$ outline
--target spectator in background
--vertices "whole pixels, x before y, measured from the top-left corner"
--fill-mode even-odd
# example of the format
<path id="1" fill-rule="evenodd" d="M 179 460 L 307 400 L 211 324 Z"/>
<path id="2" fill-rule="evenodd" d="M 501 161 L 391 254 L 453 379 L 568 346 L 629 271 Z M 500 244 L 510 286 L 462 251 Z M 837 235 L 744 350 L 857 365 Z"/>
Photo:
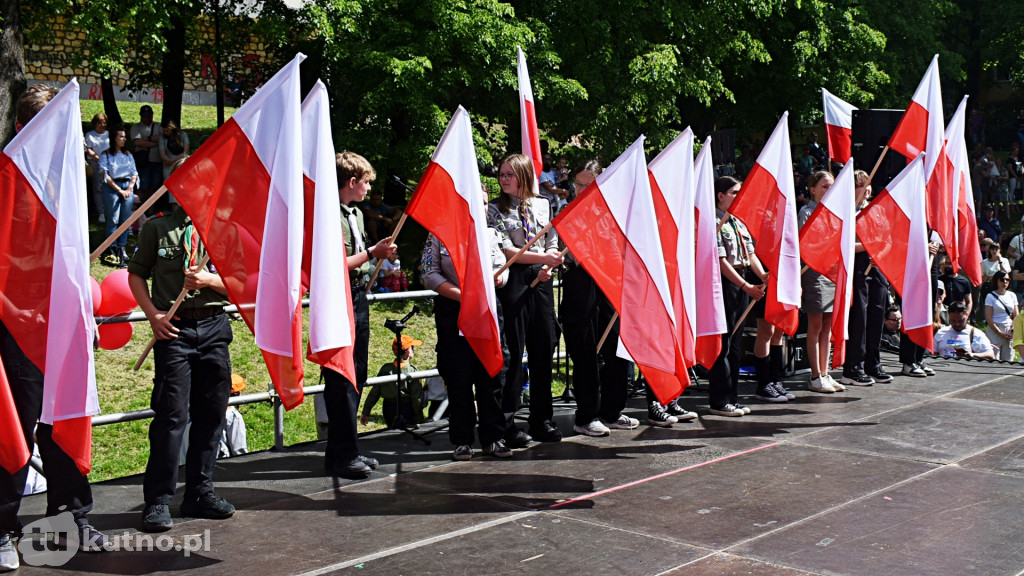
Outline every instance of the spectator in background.
<path id="1" fill-rule="evenodd" d="M 990 342 L 983 332 L 968 324 L 969 310 L 960 302 L 956 302 L 949 306 L 950 325 L 940 329 L 934 336 L 934 346 L 935 354 L 939 356 L 972 359 L 994 359 L 995 355 Z"/>
<path id="2" fill-rule="evenodd" d="M 982 283 L 981 302 L 988 291 L 988 287 L 991 283 L 992 279 L 996 272 L 1003 272 L 1009 275 L 1011 267 L 1007 259 L 1002 257 L 1001 250 L 999 245 L 986 238 L 983 242 L 983 247 L 987 244 L 986 257 L 981 263 Z"/>
<path id="3" fill-rule="evenodd" d="M 1015 202 L 1019 197 L 1018 190 L 1024 182 L 1024 163 L 1020 158 L 1020 148 L 1018 144 L 1014 143 L 1007 159 L 1005 165 L 1009 179 L 1009 186 L 1010 200 Z"/>
<path id="4" fill-rule="evenodd" d="M 1012 328 L 1012 345 L 1018 356 L 1019 360 L 1024 358 L 1024 315 L 1018 314 L 1014 321 Z"/>
<path id="5" fill-rule="evenodd" d="M 401 210 L 384 202 L 383 193 L 377 190 L 372 190 L 367 202 L 361 203 L 360 207 L 364 214 L 366 233 L 371 243 L 375 243 L 384 238 L 391 236 L 394 231 L 396 225 L 402 214 Z"/>
<path id="6" fill-rule="evenodd" d="M 988 293 L 985 300 L 985 308 L 986 334 L 997 350 L 997 359 L 1007 361 L 1012 360 L 1013 351 L 1011 346 L 1013 322 L 1019 311 L 1019 306 L 1016 295 L 1009 290 L 1010 278 L 1008 273 L 1001 270 L 995 273 L 991 279 L 991 289 Z"/>
<path id="7" fill-rule="evenodd" d="M 166 121 L 162 127 L 162 134 L 159 141 L 158 151 L 163 165 L 162 172 L 164 180 L 170 175 L 171 166 L 178 159 L 189 154 L 189 143 L 188 134 L 180 129 L 174 121 Z"/>
<path id="8" fill-rule="evenodd" d="M 557 187 L 557 181 L 558 175 L 554 164 L 553 157 L 549 154 L 543 154 L 543 169 L 539 178 L 540 191 L 540 196 L 548 201 L 552 217 L 566 204 L 565 200 L 568 196 L 568 191 Z"/>
<path id="9" fill-rule="evenodd" d="M 107 116 L 101 113 L 94 116 L 92 120 L 93 129 L 86 134 L 84 138 L 86 158 L 92 173 L 88 181 L 89 206 L 92 213 L 97 214 L 99 223 L 105 223 L 105 216 L 102 203 L 101 189 L 103 182 L 99 165 L 100 157 L 110 146 L 109 135 L 107 128 Z"/>
<path id="10" fill-rule="evenodd" d="M 809 137 L 809 140 L 807 145 L 810 155 L 815 159 L 815 167 L 821 166 L 823 168 L 827 166 L 827 154 L 824 148 L 818 142 L 819 137 L 817 132 L 812 132 Z"/>
<path id="11" fill-rule="evenodd" d="M 811 154 L 810 147 L 805 147 L 804 152 L 797 160 L 797 171 L 801 176 L 805 177 L 814 171 L 815 161 L 814 157 Z"/>
<path id="12" fill-rule="evenodd" d="M 978 229 L 985 232 L 985 237 L 989 238 L 998 243 L 1002 234 L 1001 224 L 995 214 L 995 209 L 991 204 L 986 204 L 982 210 L 982 217 L 978 219 Z"/>
<path id="13" fill-rule="evenodd" d="M 131 215 L 134 202 L 134 195 L 139 176 L 133 157 L 124 148 L 126 138 L 124 128 L 118 128 L 113 133 L 109 148 L 100 157 L 99 165 L 104 185 L 103 198 L 106 228 L 108 238 Z M 127 230 L 116 238 L 103 257 L 103 262 L 109 265 L 124 268 L 128 266 L 128 256 L 126 252 L 126 246 L 128 234 Z"/>
<path id="14" fill-rule="evenodd" d="M 752 169 L 755 162 L 755 160 L 750 146 L 744 145 L 741 149 L 741 154 L 736 163 L 736 177 L 741 180 L 746 178 L 746 177 Z"/>
<path id="15" fill-rule="evenodd" d="M 134 145 L 134 157 L 136 166 L 140 176 L 139 185 L 142 193 L 152 192 L 159 188 L 163 181 L 162 161 L 158 147 L 161 133 L 157 126 L 153 121 L 153 109 L 148 105 L 143 105 L 140 109 L 140 122 L 132 126 L 130 133 L 130 138 Z"/>
<path id="16" fill-rule="evenodd" d="M 946 296 L 943 303 L 948 307 L 955 302 L 959 302 L 963 303 L 969 315 L 973 309 L 973 302 L 972 295 L 973 287 L 968 279 L 958 274 L 951 264 L 948 256 L 942 255 L 940 258 L 939 269 L 943 272 L 939 279 L 945 287 L 946 291 Z"/>

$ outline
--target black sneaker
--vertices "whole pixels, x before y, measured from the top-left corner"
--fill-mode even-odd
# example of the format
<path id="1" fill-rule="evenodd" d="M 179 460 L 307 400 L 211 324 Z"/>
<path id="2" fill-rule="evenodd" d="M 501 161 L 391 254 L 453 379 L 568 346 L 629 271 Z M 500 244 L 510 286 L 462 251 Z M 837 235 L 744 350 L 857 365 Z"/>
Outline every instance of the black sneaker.
<path id="1" fill-rule="evenodd" d="M 368 465 L 357 457 L 347 461 L 335 461 L 333 468 L 334 475 L 342 478 L 356 480 L 368 478 L 372 470 Z"/>
<path id="2" fill-rule="evenodd" d="M 110 539 L 104 534 L 89 524 L 79 527 L 78 550 L 84 552 L 101 552 L 107 549 L 110 544 Z M 56 540 L 58 545 L 67 548 L 69 544 L 65 537 L 63 532 L 60 532 Z"/>
<path id="3" fill-rule="evenodd" d="M 539 429 L 530 429 L 530 435 L 534 439 L 541 442 L 560 442 L 562 439 L 562 435 L 558 428 L 550 421 L 544 421 Z"/>
<path id="4" fill-rule="evenodd" d="M 161 532 L 169 530 L 173 524 L 169 510 L 169 506 L 162 504 L 147 504 L 144 508 L 141 527 L 144 532 Z"/>
<path id="5" fill-rule="evenodd" d="M 784 394 L 780 394 L 775 388 L 769 385 L 758 389 L 755 394 L 755 398 L 763 401 L 775 403 L 787 402 L 788 398 Z"/>
<path id="6" fill-rule="evenodd" d="M 504 440 L 499 440 L 483 447 L 482 451 L 485 455 L 489 455 L 498 458 L 509 458 L 513 456 L 513 452 L 505 444 Z"/>
<path id="7" fill-rule="evenodd" d="M 650 403 L 648 413 L 648 418 L 647 423 L 652 426 L 663 427 L 670 427 L 679 421 L 675 416 L 670 415 L 660 403 L 655 401 Z"/>
<path id="8" fill-rule="evenodd" d="M 356 458 L 369 467 L 371 470 L 375 470 L 379 467 L 379 462 L 377 459 L 365 456 L 360 454 Z"/>
<path id="9" fill-rule="evenodd" d="M 506 446 L 513 449 L 524 448 L 528 447 L 533 440 L 531 436 L 522 430 L 517 429 L 505 438 Z"/>
<path id="10" fill-rule="evenodd" d="M 183 502 L 181 506 L 181 515 L 192 518 L 217 519 L 224 519 L 229 518 L 235 513 L 235 507 L 225 500 L 214 493 L 210 492 L 201 496 L 195 500 Z"/>
<path id="11" fill-rule="evenodd" d="M 695 412 L 686 410 L 678 404 L 679 398 L 665 405 L 665 411 L 671 416 L 675 417 L 679 423 L 696 419 L 699 415 Z"/>
<path id="12" fill-rule="evenodd" d="M 879 367 L 876 372 L 866 372 L 866 374 L 874 379 L 876 383 L 889 383 L 894 380 L 893 376 L 889 374 Z"/>
<path id="13" fill-rule="evenodd" d="M 860 369 L 852 372 L 844 372 L 840 380 L 841 383 L 845 385 L 860 386 L 870 386 L 874 384 L 875 380 Z"/>
<path id="14" fill-rule="evenodd" d="M 460 445 L 455 448 L 453 455 L 453 461 L 468 461 L 472 459 L 473 453 L 472 448 L 468 445 Z"/>

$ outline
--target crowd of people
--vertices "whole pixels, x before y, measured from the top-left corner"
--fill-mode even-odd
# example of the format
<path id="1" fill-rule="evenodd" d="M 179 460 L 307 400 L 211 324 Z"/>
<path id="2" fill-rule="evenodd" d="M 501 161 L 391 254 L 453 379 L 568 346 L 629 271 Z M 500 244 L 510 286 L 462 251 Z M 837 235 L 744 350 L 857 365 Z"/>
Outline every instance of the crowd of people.
<path id="1" fill-rule="evenodd" d="M 462 294 L 447 248 L 434 235 L 429 236 L 422 252 L 422 284 L 438 294 L 433 311 L 437 330 L 437 367 L 448 393 L 449 438 L 457 461 L 471 460 L 478 439 L 482 455 L 506 459 L 533 442 L 560 442 L 564 433 L 553 418 L 552 357 L 561 335 L 571 358 L 576 408 L 572 431 L 586 436 L 607 436 L 612 430 L 632 430 L 641 422 L 625 413 L 630 364 L 616 355 L 618 323 L 611 304 L 571 251 L 564 255 L 550 219 L 598 177 L 602 169 L 596 160 L 570 171 L 564 158 L 543 155 L 543 172 L 535 174 L 533 160 L 521 154 L 509 154 L 497 164 L 500 193 L 490 201 L 484 188 L 479 201 L 486 205 L 492 271 L 518 259 L 494 278 L 504 367 L 492 376 L 457 327 Z M 150 452 L 143 481 L 141 526 L 145 532 L 165 531 L 174 526 L 171 511 L 186 428 L 185 489 L 180 515 L 194 518 L 224 519 L 236 508 L 215 492 L 213 476 L 232 388 L 230 345 L 233 336 L 224 309 L 227 290 L 214 268 L 201 266 L 205 249 L 183 208 L 174 206 L 152 217 L 141 228 L 135 253 L 129 257 L 119 237 L 110 254 L 117 265 L 127 267 L 130 286 L 156 337 Z M 355 381 L 326 366 L 322 370 L 327 431 L 324 472 L 347 479 L 365 479 L 378 466 L 378 460 L 359 454 L 358 424 L 370 411 L 358 409 L 366 379 L 370 336 L 367 285 L 373 260 L 387 260 L 382 286 L 393 291 L 409 287 L 391 239 L 402 212 L 371 191 L 375 168 L 364 157 L 348 151 L 336 155 L 345 257 L 356 329 L 352 356 L 355 364 Z M 853 305 L 849 313 L 851 339 L 839 380 L 832 376 L 829 334 L 836 287 L 826 278 L 810 270 L 801 275 L 809 372 L 805 390 L 817 394 L 839 394 L 848 386 L 868 386 L 893 380 L 882 366 L 880 350 L 899 353 L 903 375 L 919 379 L 935 373 L 923 362 L 924 350 L 900 331 L 900 302 L 858 242 L 855 261 Z M 990 204 L 983 211 L 986 289 L 971 286 L 942 256 L 939 243 L 929 244 L 937 255 L 934 278 L 936 355 L 962 358 L 1010 359 L 1015 352 L 1024 352 L 1024 327 L 1011 281 L 1024 281 L 1024 234 L 1006 239 Z M 142 106 L 141 121 L 129 130 L 108 126 L 98 114 L 87 139 L 94 207 L 98 201 L 109 233 L 130 214 L 136 190 L 154 190 L 189 156 L 189 138 L 172 122 L 157 129 L 150 106 Z M 727 325 L 732 327 L 751 300 L 757 303 L 749 316 L 756 327 L 753 355 L 757 383 L 755 399 L 774 404 L 794 400 L 796 395 L 782 383 L 786 375 L 783 334 L 764 319 L 764 299 L 769 272 L 756 256 L 753 239 L 741 220 L 727 214 L 743 183 L 724 175 L 713 183 L 719 224 L 718 250 Z M 93 506 L 88 480 L 52 440 L 48 425 L 38 424 L 42 377 L 1 324 L 0 345 L 29 447 L 37 439 L 49 482 L 47 514 L 71 511 L 81 531 L 81 549 L 102 551 L 106 537 L 89 525 L 87 516 Z M 718 416 L 741 417 L 752 412 L 739 395 L 740 366 L 744 361 L 741 331 L 722 333 L 721 353 L 709 369 L 708 413 Z M 16 516 L 28 468 L 14 474 L 0 470 L 0 570 L 18 567 L 12 539 L 21 526 Z M 422 419 L 421 389 L 400 381 L 394 390 L 375 389 L 365 404 L 372 407 L 382 396 L 389 423 Z M 681 396 L 660 401 L 649 388 L 647 394 L 647 425 L 664 427 L 696 419 L 699 414 L 683 405 Z M 808 169 L 803 158 L 793 170 L 803 177 L 809 197 L 798 213 L 801 227 L 834 182 L 828 170 Z M 407 336 L 394 339 L 395 360 L 381 367 L 380 376 L 411 372 L 414 348 L 423 342 Z M 54 95 L 38 87 L 19 102 L 19 128 Z M 514 419 L 522 402 L 524 352 L 529 354 L 529 415 L 524 429 Z M 858 209 L 867 205 L 872 193 L 866 172 L 855 173 Z M 812 169 L 824 155 L 812 137 L 805 154 Z M 190 290 L 173 318 L 166 313 L 183 287 Z M 970 325 L 975 307 L 983 310 L 985 330 Z M 561 301 L 556 308 L 553 278 L 561 277 Z M 609 331 L 600 349 L 597 348 L 606 327 Z"/>

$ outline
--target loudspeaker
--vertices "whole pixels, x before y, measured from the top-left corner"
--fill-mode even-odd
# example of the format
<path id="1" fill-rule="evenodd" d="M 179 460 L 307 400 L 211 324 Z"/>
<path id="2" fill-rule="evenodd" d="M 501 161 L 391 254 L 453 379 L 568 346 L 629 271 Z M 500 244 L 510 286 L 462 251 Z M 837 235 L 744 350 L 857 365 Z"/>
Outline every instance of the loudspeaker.
<path id="1" fill-rule="evenodd" d="M 870 173 L 903 115 L 904 110 L 854 110 L 852 118 L 852 155 L 856 168 Z M 872 194 L 877 194 L 883 190 L 900 171 L 906 167 L 907 161 L 902 155 L 890 150 L 885 157 L 872 179 Z"/>

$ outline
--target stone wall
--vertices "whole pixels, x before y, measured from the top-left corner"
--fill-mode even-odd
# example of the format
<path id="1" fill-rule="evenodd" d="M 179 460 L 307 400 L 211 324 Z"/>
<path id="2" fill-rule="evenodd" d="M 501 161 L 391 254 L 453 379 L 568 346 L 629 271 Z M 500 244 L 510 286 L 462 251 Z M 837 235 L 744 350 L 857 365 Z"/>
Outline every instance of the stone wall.
<path id="1" fill-rule="evenodd" d="M 83 99 L 101 99 L 100 78 L 89 69 L 87 43 L 87 31 L 68 29 L 64 17 L 56 16 L 49 24 L 48 29 L 52 31 L 45 44 L 25 44 L 26 78 L 30 84 L 38 82 L 48 82 L 63 85 L 76 76 L 81 86 Z M 216 78 L 215 55 L 187 49 L 186 56 L 184 104 L 213 104 L 215 100 Z M 224 55 L 222 65 L 226 85 L 230 79 L 235 79 L 250 88 L 259 85 L 264 79 L 261 70 L 267 59 L 266 46 L 257 37 L 252 37 L 243 51 Z M 158 103 L 163 101 L 162 89 L 156 87 L 137 92 L 117 89 L 117 99 Z M 200 22 L 201 42 L 212 44 L 214 33 L 212 22 Z M 126 77 L 113 77 L 114 86 L 124 87 Z M 77 54 L 84 51 L 86 59 L 76 66 Z"/>

